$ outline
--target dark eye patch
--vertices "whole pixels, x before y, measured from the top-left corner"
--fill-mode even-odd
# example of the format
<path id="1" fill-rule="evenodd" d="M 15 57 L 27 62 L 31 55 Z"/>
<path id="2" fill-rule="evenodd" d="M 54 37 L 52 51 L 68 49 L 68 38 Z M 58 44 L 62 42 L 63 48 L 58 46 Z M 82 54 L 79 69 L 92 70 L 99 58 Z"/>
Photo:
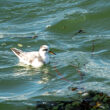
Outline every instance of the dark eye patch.
<path id="1" fill-rule="evenodd" d="M 43 49 L 43 51 L 48 51 L 48 49 Z"/>

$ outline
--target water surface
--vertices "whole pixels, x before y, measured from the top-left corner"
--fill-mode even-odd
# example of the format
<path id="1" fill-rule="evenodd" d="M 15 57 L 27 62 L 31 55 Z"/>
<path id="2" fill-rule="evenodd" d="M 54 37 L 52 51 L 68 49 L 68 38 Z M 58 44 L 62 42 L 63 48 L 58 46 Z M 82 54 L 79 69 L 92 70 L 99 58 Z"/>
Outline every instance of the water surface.
<path id="1" fill-rule="evenodd" d="M 29 1 L 25 0 L 20 1 L 18 0 L 15 1 L 11 0 L 1 0 L 0 3 L 0 58 L 0 107 L 2 110 L 6 110 L 7 107 L 11 109 L 11 110 L 24 109 L 24 110 L 28 108 L 28 106 L 32 106 L 38 101 L 67 100 L 71 100 L 70 97 L 77 95 L 77 91 L 73 91 L 69 90 L 69 87 L 85 88 L 85 90 L 96 90 L 106 92 L 109 96 L 110 86 L 110 51 L 109 47 L 110 43 L 110 22 L 109 24 L 110 16 L 109 12 L 110 8 L 109 0 L 104 1 L 102 0 L 98 1 L 94 0 L 90 1 L 86 0 L 67 0 L 53 0 L 55 1 L 47 0 L 33 0 Z M 54 56 L 51 56 L 51 63 L 39 69 L 37 69 L 19 64 L 16 56 L 11 52 L 10 48 L 15 47 L 21 49 L 25 51 L 29 51 L 38 50 L 41 45 L 45 44 L 49 45 L 53 51 L 58 55 Z M 86 75 L 81 79 L 80 75 L 77 70 L 72 65 L 79 66 L 79 70 Z M 80 33 L 76 34 L 79 30 L 83 30 L 86 33 Z M 55 67 L 56 67 L 62 75 L 60 75 L 56 72 Z M 30 38 L 35 35 L 39 36 L 35 39 Z M 20 43 L 24 47 L 18 47 Z"/>

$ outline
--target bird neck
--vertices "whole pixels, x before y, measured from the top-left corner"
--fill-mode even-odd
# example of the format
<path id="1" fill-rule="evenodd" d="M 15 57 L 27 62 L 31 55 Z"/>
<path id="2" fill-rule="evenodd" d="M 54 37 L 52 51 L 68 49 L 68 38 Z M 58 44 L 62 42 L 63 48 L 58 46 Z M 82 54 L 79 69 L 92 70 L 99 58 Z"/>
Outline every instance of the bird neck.
<path id="1" fill-rule="evenodd" d="M 43 61 L 43 62 L 48 63 L 49 62 L 49 58 L 48 53 L 45 53 L 40 51 L 39 53 Z"/>

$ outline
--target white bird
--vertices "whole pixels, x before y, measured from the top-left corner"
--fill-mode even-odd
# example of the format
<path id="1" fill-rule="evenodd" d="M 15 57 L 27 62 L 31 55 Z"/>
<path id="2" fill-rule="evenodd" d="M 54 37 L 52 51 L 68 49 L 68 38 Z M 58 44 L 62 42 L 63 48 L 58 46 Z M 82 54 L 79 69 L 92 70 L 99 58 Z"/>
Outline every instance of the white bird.
<path id="1" fill-rule="evenodd" d="M 40 51 L 27 52 L 23 52 L 23 51 L 16 48 L 11 48 L 11 49 L 14 53 L 19 59 L 19 61 L 25 64 L 30 65 L 37 68 L 38 67 L 40 67 L 44 65 L 45 64 L 49 63 L 49 57 L 48 53 L 54 54 L 55 56 L 55 53 L 51 52 L 53 51 L 50 51 L 48 46 L 46 45 L 42 45 L 39 50 Z"/>

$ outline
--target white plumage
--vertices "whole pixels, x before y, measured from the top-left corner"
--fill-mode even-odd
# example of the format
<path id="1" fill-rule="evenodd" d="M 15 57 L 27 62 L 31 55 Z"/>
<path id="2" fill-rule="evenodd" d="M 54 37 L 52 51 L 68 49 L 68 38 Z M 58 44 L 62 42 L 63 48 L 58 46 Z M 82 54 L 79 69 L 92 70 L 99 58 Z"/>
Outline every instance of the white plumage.
<path id="1" fill-rule="evenodd" d="M 40 67 L 44 65 L 45 64 L 49 63 L 49 57 L 48 53 L 50 53 L 55 54 L 51 51 L 50 51 L 48 46 L 46 45 L 42 45 L 39 50 L 40 51 L 27 52 L 23 52 L 23 51 L 16 48 L 11 48 L 11 49 L 14 53 L 19 59 L 19 61 L 25 64 L 30 65 L 34 67 Z"/>

